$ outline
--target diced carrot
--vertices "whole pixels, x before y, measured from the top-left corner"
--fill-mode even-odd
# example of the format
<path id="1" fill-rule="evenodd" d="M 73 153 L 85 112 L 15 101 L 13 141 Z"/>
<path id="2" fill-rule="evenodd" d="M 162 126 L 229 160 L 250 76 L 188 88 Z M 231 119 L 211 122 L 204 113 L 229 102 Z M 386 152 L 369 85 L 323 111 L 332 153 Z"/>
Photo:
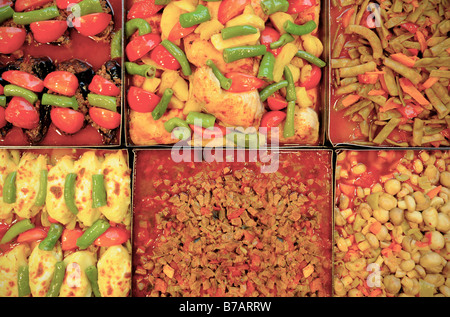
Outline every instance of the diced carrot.
<path id="1" fill-rule="evenodd" d="M 421 85 L 422 87 L 420 88 L 426 89 L 431 88 L 435 83 L 439 81 L 439 77 L 430 77 Z"/>
<path id="2" fill-rule="evenodd" d="M 351 185 L 349 185 L 342 183 L 340 184 L 339 185 L 339 189 L 347 196 L 354 196 L 355 186 Z"/>
<path id="3" fill-rule="evenodd" d="M 449 55 L 450 53 L 450 48 L 447 48 L 446 50 Z"/>
<path id="4" fill-rule="evenodd" d="M 422 32 L 418 30 L 416 33 L 416 36 L 418 41 L 420 45 L 420 49 L 422 53 L 428 48 L 428 46 L 426 42 L 426 40 Z"/>
<path id="5" fill-rule="evenodd" d="M 435 197 L 441 190 L 442 189 L 442 185 L 440 185 L 436 187 L 429 191 L 427 194 L 430 198 L 431 199 Z"/>
<path id="6" fill-rule="evenodd" d="M 377 221 L 373 223 L 369 228 L 370 232 L 374 233 L 372 234 L 377 234 L 381 229 L 381 223 Z"/>
<path id="7" fill-rule="evenodd" d="M 368 95 L 372 96 L 383 95 L 387 93 L 383 90 L 372 90 L 368 92 Z"/>
<path id="8" fill-rule="evenodd" d="M 394 98 L 389 98 L 386 103 L 382 106 L 379 109 L 380 112 L 385 112 L 389 110 L 396 109 L 400 106 L 402 105 L 397 103 L 394 100 Z"/>
<path id="9" fill-rule="evenodd" d="M 371 291 L 369 295 L 371 297 L 377 297 L 377 296 L 382 294 L 382 292 L 380 288 L 378 288 L 376 289 Z"/>
<path id="10" fill-rule="evenodd" d="M 342 105 L 346 108 L 351 105 L 358 101 L 360 98 L 360 96 L 356 94 L 352 94 L 345 96 L 342 100 Z"/>
<path id="11" fill-rule="evenodd" d="M 356 10 L 352 7 L 346 12 L 342 18 L 342 24 L 345 29 L 349 24 L 351 18 L 355 11 Z"/>
<path id="12" fill-rule="evenodd" d="M 409 67 L 413 67 L 415 63 L 415 60 L 412 58 L 402 53 L 394 53 L 396 54 L 391 54 L 390 57 L 394 60 L 404 65 Z"/>
<path id="13" fill-rule="evenodd" d="M 400 244 L 396 243 L 392 243 L 391 247 L 393 251 L 394 252 L 398 253 L 399 252 L 402 250 L 402 246 Z"/>
<path id="14" fill-rule="evenodd" d="M 384 256 L 388 256 L 392 255 L 392 249 L 390 248 L 385 248 L 381 250 L 381 254 Z"/>
<path id="15" fill-rule="evenodd" d="M 405 93 L 409 95 L 419 103 L 420 105 L 425 106 L 430 104 L 430 103 L 412 83 L 406 78 L 400 78 L 399 82 L 402 89 Z"/>

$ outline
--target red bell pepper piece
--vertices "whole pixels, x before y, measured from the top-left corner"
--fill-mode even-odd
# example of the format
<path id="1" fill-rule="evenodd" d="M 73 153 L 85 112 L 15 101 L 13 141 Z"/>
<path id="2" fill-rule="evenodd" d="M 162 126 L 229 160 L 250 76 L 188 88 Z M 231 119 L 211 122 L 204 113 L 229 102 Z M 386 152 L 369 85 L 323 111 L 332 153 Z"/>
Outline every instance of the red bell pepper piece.
<path id="1" fill-rule="evenodd" d="M 127 15 L 127 19 L 130 20 L 136 18 L 144 18 L 142 19 L 148 18 L 152 16 L 164 7 L 163 5 L 156 5 L 154 0 L 146 0 L 142 1 L 139 1 L 134 3 L 131 7 Z"/>
<path id="2" fill-rule="evenodd" d="M 163 45 L 159 44 L 151 51 L 150 55 L 150 59 L 152 60 L 159 65 L 166 69 L 174 70 L 178 70 L 181 66 L 177 59 L 166 49 Z"/>
<path id="3" fill-rule="evenodd" d="M 33 9 L 44 6 L 46 4 L 52 2 L 52 0 L 16 0 L 14 8 L 16 12 L 21 12 L 29 9 Z"/>
<path id="4" fill-rule="evenodd" d="M 268 105 L 271 110 L 281 110 L 287 107 L 288 103 L 287 101 L 281 98 L 277 97 L 269 96 L 267 99 L 267 101 Z"/>
<path id="5" fill-rule="evenodd" d="M 47 231 L 43 229 L 45 228 L 40 227 L 36 227 L 36 228 L 31 229 L 24 232 L 20 234 L 17 238 L 17 242 L 20 243 L 30 242 L 44 239 L 47 235 Z"/>
<path id="6" fill-rule="evenodd" d="M 276 49 L 272 49 L 270 48 L 270 44 L 277 41 L 280 37 L 280 33 L 276 30 L 274 28 L 270 27 L 267 26 L 264 30 L 261 31 L 260 40 L 261 44 L 266 46 L 267 50 L 276 56 L 281 52 L 282 47 Z"/>
<path id="7" fill-rule="evenodd" d="M 230 72 L 225 74 L 226 78 L 232 79 L 231 87 L 226 91 L 230 92 L 237 93 L 249 91 L 257 89 L 267 85 L 267 82 L 261 79 L 254 76 L 243 73 L 237 72 Z"/>
<path id="8" fill-rule="evenodd" d="M 77 239 L 83 235 L 84 231 L 78 228 L 74 228 L 76 229 L 64 229 L 61 238 L 61 247 L 63 251 L 72 250 L 78 248 L 76 244 Z"/>
<path id="9" fill-rule="evenodd" d="M 223 0 L 220 5 L 219 7 L 218 14 L 218 21 L 225 25 L 226 23 L 227 22 L 236 16 L 242 13 L 244 9 L 250 2 L 249 0 Z"/>
<path id="10" fill-rule="evenodd" d="M 114 226 L 110 227 L 101 235 L 94 241 L 94 244 L 98 246 L 107 247 L 117 245 L 119 245 L 126 242 L 130 237 L 130 232 L 127 230 L 120 227 L 112 227 Z"/>
<path id="11" fill-rule="evenodd" d="M 271 111 L 267 112 L 262 116 L 260 124 L 260 127 L 266 128 L 269 130 L 270 128 L 278 126 L 286 117 L 286 113 L 278 110 L 279 111 Z"/>
<path id="12" fill-rule="evenodd" d="M 408 23 L 404 23 L 400 25 L 403 28 L 409 32 L 414 34 L 416 33 L 418 29 L 418 25 L 415 24 L 410 22 L 406 22 Z"/>
<path id="13" fill-rule="evenodd" d="M 153 93 L 137 87 L 135 86 L 131 86 L 128 91 L 127 97 L 128 105 L 132 110 L 139 112 L 151 112 L 156 106 L 160 102 L 160 97 Z"/>
<path id="14" fill-rule="evenodd" d="M 316 1 L 314 0 L 288 0 L 289 4 L 289 7 L 287 13 L 292 14 L 294 14 L 302 12 L 316 5 Z"/>
<path id="15" fill-rule="evenodd" d="M 299 86 L 301 87 L 305 87 L 306 91 L 315 87 L 320 83 L 321 77 L 322 75 L 321 70 L 318 66 L 314 65 L 311 65 L 312 67 L 310 74 L 304 82 L 301 82 Z"/>
<path id="16" fill-rule="evenodd" d="M 74 26 L 77 31 L 81 34 L 85 36 L 94 36 L 102 32 L 107 28 L 111 21 L 113 17 L 108 13 L 103 12 L 99 13 L 94 13 L 82 16 L 74 19 Z"/>
<path id="17" fill-rule="evenodd" d="M 181 26 L 180 22 L 178 21 L 171 30 L 168 36 L 168 40 L 173 41 L 175 41 L 184 37 L 193 32 L 194 32 L 198 25 L 196 25 L 189 27 L 185 28 Z"/>
<path id="18" fill-rule="evenodd" d="M 148 53 L 158 45 L 161 41 L 161 37 L 157 34 L 149 33 L 135 38 L 130 41 L 127 45 L 125 50 L 129 61 L 133 62 L 141 58 Z"/>

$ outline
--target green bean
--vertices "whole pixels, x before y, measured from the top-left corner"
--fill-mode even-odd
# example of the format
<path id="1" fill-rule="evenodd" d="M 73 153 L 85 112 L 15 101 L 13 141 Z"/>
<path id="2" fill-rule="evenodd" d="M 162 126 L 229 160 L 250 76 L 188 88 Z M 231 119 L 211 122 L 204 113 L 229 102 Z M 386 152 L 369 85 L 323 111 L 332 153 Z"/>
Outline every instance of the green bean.
<path id="1" fill-rule="evenodd" d="M 152 114 L 153 119 L 156 120 L 160 119 L 164 114 L 169 104 L 173 94 L 173 90 L 170 88 L 166 88 L 168 89 L 165 89 L 161 98 L 159 102 L 155 108 L 153 109 Z"/>
<path id="2" fill-rule="evenodd" d="M 179 18 L 180 25 L 184 28 L 188 28 L 210 20 L 211 18 L 208 8 L 200 4 L 199 4 L 193 12 L 189 12 L 181 14 Z"/>
<path id="3" fill-rule="evenodd" d="M 319 58 L 314 55 L 302 50 L 299 50 L 296 54 L 295 56 L 303 59 L 321 68 L 326 66 L 326 62 L 325 62 Z"/>
<path id="4" fill-rule="evenodd" d="M 374 143 L 379 145 L 380 144 L 384 142 L 384 141 L 397 126 L 400 122 L 403 119 L 399 118 L 393 118 L 388 121 L 388 122 L 382 129 L 378 134 L 373 140 Z"/>
<path id="5" fill-rule="evenodd" d="M 221 87 L 226 90 L 230 89 L 232 83 L 232 79 L 225 77 L 214 63 L 212 60 L 208 59 L 206 62 L 206 65 L 210 67 L 212 70 L 214 74 L 219 81 Z"/>
<path id="6" fill-rule="evenodd" d="M 15 171 L 10 173 L 9 173 L 6 178 L 3 187 L 3 202 L 9 204 L 13 204 L 16 200 L 16 178 L 17 172 Z"/>
<path id="7" fill-rule="evenodd" d="M 289 20 L 288 20 L 284 23 L 283 27 L 286 32 L 291 33 L 289 34 L 299 35 L 299 36 L 311 33 L 314 29 L 316 29 L 317 25 L 314 20 L 311 20 L 302 25 L 298 25 Z"/>
<path id="8" fill-rule="evenodd" d="M 252 149 L 259 148 L 259 134 L 257 133 L 246 133 L 232 132 L 226 135 L 226 140 L 232 140 L 235 145 L 239 148 L 250 148 Z"/>
<path id="9" fill-rule="evenodd" d="M 129 75 L 137 75 L 142 76 L 148 78 L 152 78 L 155 76 L 156 72 L 156 68 L 152 65 L 144 64 L 140 65 L 136 63 L 130 62 L 125 62 L 125 64 L 126 70 Z"/>
<path id="10" fill-rule="evenodd" d="M 27 296 L 31 294 L 31 290 L 29 284 L 29 269 L 28 265 L 20 265 L 18 269 L 17 283 L 18 289 L 18 296 L 21 297 Z"/>
<path id="11" fill-rule="evenodd" d="M 264 14 L 268 15 L 272 14 L 276 12 L 285 12 L 288 10 L 289 6 L 289 2 L 286 0 L 262 0 L 260 4 Z"/>
<path id="12" fill-rule="evenodd" d="M 86 275 L 89 281 L 93 292 L 96 298 L 97 297 L 102 297 L 99 289 L 98 280 L 98 270 L 96 266 L 94 265 L 88 266 L 85 270 Z"/>
<path id="13" fill-rule="evenodd" d="M 291 101 L 296 101 L 297 97 L 296 96 L 295 85 L 294 81 L 293 76 L 289 67 L 286 65 L 284 68 L 284 74 L 286 81 L 287 79 L 288 84 L 286 88 L 286 99 L 288 102 Z"/>
<path id="14" fill-rule="evenodd" d="M 0 8 L 0 23 L 2 23 L 7 20 L 13 17 L 14 11 L 9 5 L 6 5 Z"/>
<path id="15" fill-rule="evenodd" d="M 266 80 L 273 81 L 273 73 L 275 60 L 275 56 L 270 52 L 266 52 L 262 58 L 258 72 L 258 78 L 261 78 Z"/>
<path id="16" fill-rule="evenodd" d="M 270 43 L 270 48 L 272 49 L 276 49 L 285 45 L 286 44 L 291 42 L 295 40 L 293 36 L 288 33 L 283 33 L 277 41 Z"/>
<path id="17" fill-rule="evenodd" d="M 176 60 L 180 63 L 182 70 L 183 74 L 186 76 L 192 75 L 192 71 L 188 60 L 184 52 L 176 45 L 170 41 L 166 39 L 162 41 L 161 40 L 161 45 L 167 49 L 171 55 L 173 55 Z"/>
<path id="18" fill-rule="evenodd" d="M 164 125 L 166 131 L 171 133 L 175 128 L 175 137 L 176 137 L 181 140 L 185 140 L 190 138 L 191 134 L 191 130 L 189 126 L 186 121 L 180 118 L 176 117 L 174 117 L 165 122 Z"/>
<path id="19" fill-rule="evenodd" d="M 415 70 L 389 58 L 385 58 L 383 61 L 384 65 L 388 67 L 394 71 L 407 78 L 414 84 L 417 85 L 422 79 L 422 77 L 420 73 Z"/>
<path id="20" fill-rule="evenodd" d="M 64 200 L 67 207 L 71 212 L 72 214 L 77 215 L 78 213 L 78 209 L 75 203 L 75 184 L 77 176 L 77 174 L 75 173 L 70 173 L 66 175 L 64 187 Z"/>
<path id="21" fill-rule="evenodd" d="M 46 237 L 46 238 L 41 241 L 39 245 L 39 249 L 46 251 L 51 251 L 62 234 L 64 228 L 61 224 L 57 223 L 51 223 L 50 228 Z"/>
<path id="22" fill-rule="evenodd" d="M 44 205 L 46 200 L 47 186 L 47 182 L 48 170 L 46 169 L 42 169 L 40 173 L 39 188 L 34 205 L 37 206 L 42 206 Z"/>
<path id="23" fill-rule="evenodd" d="M 240 46 L 236 47 L 226 48 L 223 51 L 223 57 L 226 63 L 230 63 L 237 60 L 250 57 L 254 57 L 258 56 L 263 55 L 265 54 L 267 49 L 265 45 L 256 45 L 252 46 Z"/>
<path id="24" fill-rule="evenodd" d="M 2 95 L 0 97 L 0 106 L 5 107 L 6 105 L 6 96 Z"/>
<path id="25" fill-rule="evenodd" d="M 95 240 L 107 230 L 110 226 L 109 222 L 101 218 L 94 222 L 92 226 L 91 226 L 84 232 L 82 236 L 78 238 L 76 244 L 80 249 L 84 249 L 88 248 L 91 244 L 93 244 Z"/>
<path id="26" fill-rule="evenodd" d="M 288 104 L 286 114 L 285 125 L 284 123 L 283 134 L 284 138 L 288 138 L 294 136 L 295 134 L 295 101 L 289 101 Z"/>
<path id="27" fill-rule="evenodd" d="M 56 5 L 37 10 L 25 12 L 14 12 L 13 17 L 13 22 L 20 25 L 27 25 L 36 22 L 40 21 L 49 20 L 61 16 L 57 6 Z"/>
<path id="28" fill-rule="evenodd" d="M 170 3 L 172 1 L 170 0 L 155 0 L 155 4 L 158 5 L 166 5 Z"/>
<path id="29" fill-rule="evenodd" d="M 104 178 L 103 174 L 95 174 L 93 175 L 92 176 L 92 207 L 94 208 L 98 208 L 106 205 L 107 202 L 105 185 L 104 182 Z"/>
<path id="30" fill-rule="evenodd" d="M 32 104 L 34 104 L 38 99 L 38 98 L 37 94 L 32 91 L 22 87 L 11 84 L 9 84 L 4 86 L 4 92 L 5 96 L 17 96 L 21 97 L 25 99 Z"/>
<path id="31" fill-rule="evenodd" d="M 41 100 L 41 104 L 44 105 L 56 106 L 58 107 L 71 108 L 75 110 L 78 110 L 79 106 L 77 100 L 75 96 L 71 97 L 64 96 L 45 93 L 42 96 Z"/>
<path id="32" fill-rule="evenodd" d="M 281 80 L 281 81 L 273 83 L 267 86 L 262 90 L 259 93 L 261 101 L 263 102 L 267 100 L 267 98 L 277 91 L 283 88 L 288 86 L 288 81 L 286 80 Z"/>
<path id="33" fill-rule="evenodd" d="M 111 47 L 110 51 L 111 59 L 113 59 L 120 58 L 122 55 L 122 29 L 120 29 L 113 33 L 111 41 Z"/>
<path id="34" fill-rule="evenodd" d="M 64 262 L 63 261 L 59 261 L 55 263 L 55 266 L 52 279 L 48 290 L 46 294 L 46 297 L 58 297 L 60 292 L 60 289 L 63 283 L 65 275 L 65 271 L 66 267 Z"/>
<path id="35" fill-rule="evenodd" d="M 359 65 L 353 66 L 340 68 L 339 71 L 340 78 L 355 77 L 360 74 L 363 74 L 367 72 L 375 71 L 377 66 L 377 64 L 373 61 L 372 61 Z"/>
<path id="36" fill-rule="evenodd" d="M 149 23 L 145 20 L 141 18 L 135 18 L 126 22 L 125 27 L 125 34 L 126 38 L 128 38 L 132 35 L 138 30 L 140 36 L 147 34 L 152 32 L 152 29 Z"/>
<path id="37" fill-rule="evenodd" d="M 348 34 L 355 33 L 363 37 L 367 40 L 368 40 L 371 47 L 372 47 L 373 53 L 373 58 L 375 59 L 382 58 L 383 56 L 383 50 L 382 45 L 380 39 L 377 34 L 368 28 L 360 25 L 350 25 L 345 29 L 345 33 Z"/>
<path id="38" fill-rule="evenodd" d="M 225 40 L 235 37 L 240 36 L 254 34 L 258 33 L 258 29 L 252 26 L 248 25 L 237 25 L 235 26 L 227 27 L 221 30 L 222 39 Z"/>
<path id="39" fill-rule="evenodd" d="M 82 16 L 94 13 L 99 13 L 103 12 L 103 8 L 101 4 L 100 0 L 84 0 L 71 7 L 72 14 L 73 12 L 75 16 Z"/>
<path id="40" fill-rule="evenodd" d="M 186 122 L 189 124 L 195 125 L 197 126 L 201 126 L 205 128 L 213 128 L 216 120 L 216 117 L 210 114 L 209 114 L 198 112 L 190 111 L 192 112 L 189 112 L 186 118 Z"/>
<path id="41" fill-rule="evenodd" d="M 102 108 L 115 112 L 117 112 L 117 101 L 116 97 L 110 96 L 101 95 L 97 94 L 89 93 L 87 97 L 88 97 L 88 101 L 91 106 Z"/>
<path id="42" fill-rule="evenodd" d="M 20 234 L 26 231 L 34 228 L 36 226 L 32 223 L 31 223 L 30 219 L 24 219 L 17 222 L 10 227 L 6 232 L 2 238 L 0 242 L 0 244 L 2 244 L 7 243 L 11 241 Z"/>

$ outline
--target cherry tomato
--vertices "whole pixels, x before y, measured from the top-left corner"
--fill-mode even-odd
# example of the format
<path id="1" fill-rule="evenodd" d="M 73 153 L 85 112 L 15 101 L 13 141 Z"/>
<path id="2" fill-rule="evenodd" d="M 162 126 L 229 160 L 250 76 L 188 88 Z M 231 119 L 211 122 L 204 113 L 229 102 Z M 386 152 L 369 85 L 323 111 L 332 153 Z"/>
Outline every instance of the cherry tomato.
<path id="1" fill-rule="evenodd" d="M 299 13 L 304 11 L 316 5 L 316 1 L 314 0 L 288 0 L 289 4 L 289 7 L 287 13 L 292 14 Z"/>
<path id="2" fill-rule="evenodd" d="M 94 241 L 94 244 L 98 246 L 106 247 L 123 244 L 124 243 L 130 238 L 130 233 L 128 230 L 118 227 L 110 227 Z"/>
<path id="3" fill-rule="evenodd" d="M 26 37 L 26 33 L 25 29 L 21 28 L 13 27 L 0 27 L 0 54 L 9 54 L 21 48 L 24 42 Z"/>
<path id="4" fill-rule="evenodd" d="M 314 65 L 311 65 L 312 67 L 310 75 L 308 76 L 304 82 L 300 82 L 300 87 L 305 87 L 306 91 L 315 87 L 320 83 L 321 77 L 322 75 L 321 70 L 318 66 Z"/>
<path id="5" fill-rule="evenodd" d="M 5 108 L 4 108 L 0 106 L 0 129 L 4 127 L 5 125 L 6 127 L 7 122 L 5 116 Z"/>
<path id="6" fill-rule="evenodd" d="M 278 126 L 286 117 L 286 113 L 282 111 L 269 111 L 264 114 L 261 119 L 260 126 L 261 127 L 270 129 L 270 128 Z"/>
<path id="7" fill-rule="evenodd" d="M 105 12 L 99 13 L 94 13 L 82 16 L 74 19 L 74 25 L 76 30 L 81 34 L 85 36 L 93 36 L 98 34 L 105 30 L 110 23 L 112 19 L 111 15 Z"/>
<path id="8" fill-rule="evenodd" d="M 357 79 L 358 77 L 358 82 L 364 84 L 375 84 L 378 80 L 378 74 L 368 74 L 364 73 L 366 74 L 358 74 Z"/>
<path id="9" fill-rule="evenodd" d="M 117 112 L 111 111 L 106 109 L 95 107 L 91 107 L 89 110 L 89 114 L 92 120 L 101 127 L 108 129 L 114 129 L 120 126 L 121 120 L 121 115 Z"/>
<path id="10" fill-rule="evenodd" d="M 127 99 L 129 107 L 133 110 L 139 112 L 151 112 L 156 106 L 160 102 L 160 97 L 153 93 L 137 87 L 133 86 L 128 90 Z"/>
<path id="11" fill-rule="evenodd" d="M 271 27 L 266 27 L 262 32 L 261 30 L 260 40 L 261 44 L 266 46 L 267 50 L 276 56 L 281 52 L 282 47 L 275 49 L 270 49 L 270 44 L 277 41 L 280 37 L 280 33 L 278 31 Z"/>
<path id="12" fill-rule="evenodd" d="M 182 27 L 179 21 L 178 21 L 171 30 L 168 37 L 168 40 L 173 41 L 175 41 L 184 37 L 193 32 L 197 27 L 197 25 L 195 25 L 191 27 L 186 28 Z"/>
<path id="13" fill-rule="evenodd" d="M 67 71 L 55 71 L 50 73 L 45 77 L 44 82 L 44 86 L 50 90 L 56 93 L 67 96 L 74 96 L 79 86 L 78 78 L 72 73 Z"/>
<path id="14" fill-rule="evenodd" d="M 74 228 L 76 229 L 64 229 L 62 234 L 61 237 L 61 249 L 64 251 L 70 250 L 78 248 L 76 244 L 77 239 L 82 236 L 84 232 L 80 229 L 78 228 Z"/>
<path id="15" fill-rule="evenodd" d="M 0 86 L 0 95 L 3 95 L 4 93 L 4 88 L 1 84 Z"/>
<path id="16" fill-rule="evenodd" d="M 35 92 L 41 92 L 44 88 L 44 83 L 42 80 L 35 76 L 26 72 L 17 70 L 9 70 L 4 72 L 1 76 L 3 80 L 7 81 L 12 84 L 28 89 Z"/>
<path id="17" fill-rule="evenodd" d="M 151 52 L 150 54 L 150 58 L 156 63 L 164 68 L 172 70 L 177 70 L 181 67 L 179 63 L 173 55 L 169 53 L 169 52 L 165 47 L 160 44 L 154 48 Z"/>
<path id="18" fill-rule="evenodd" d="M 225 25 L 226 23 L 227 22 L 236 16 L 242 13 L 244 9 L 250 2 L 249 0 L 223 0 L 220 5 L 218 11 L 218 21 Z"/>
<path id="19" fill-rule="evenodd" d="M 204 128 L 200 126 L 192 125 L 190 125 L 190 127 L 194 133 L 201 136 L 202 138 L 207 139 L 218 138 L 228 134 L 229 132 L 225 127 L 216 123 L 215 123 L 213 128 Z"/>
<path id="20" fill-rule="evenodd" d="M 134 3 L 130 9 L 127 15 L 127 19 L 130 20 L 136 18 L 143 18 L 143 19 L 151 17 L 165 6 L 161 5 L 156 5 L 154 0 L 145 0 L 143 1 L 139 1 Z"/>
<path id="21" fill-rule="evenodd" d="M 158 45 L 161 41 L 161 37 L 156 34 L 150 33 L 140 36 L 136 37 L 129 42 L 126 47 L 126 54 L 130 62 L 135 61 L 141 58 L 148 53 Z"/>
<path id="22" fill-rule="evenodd" d="M 20 234 L 17 238 L 17 242 L 21 243 L 30 242 L 44 239 L 47 235 L 47 231 L 43 229 L 45 228 L 40 227 L 36 227 L 36 228 L 31 229 L 24 232 Z"/>
<path id="23" fill-rule="evenodd" d="M 70 108 L 55 107 L 51 110 L 50 114 L 52 122 L 58 129 L 66 133 L 70 134 L 74 134 L 81 130 L 84 124 L 84 115 L 80 112 L 74 110 Z"/>
<path id="24" fill-rule="evenodd" d="M 58 8 L 64 10 L 68 8 L 69 4 L 76 4 L 82 1 L 83 0 L 56 0 L 56 4 Z"/>
<path id="25" fill-rule="evenodd" d="M 33 34 L 35 40 L 40 43 L 50 43 L 55 41 L 63 35 L 67 29 L 67 22 L 60 20 L 50 20 L 46 21 L 42 21 L 34 22 L 30 24 L 30 28 Z"/>
<path id="26" fill-rule="evenodd" d="M 92 80 L 88 87 L 89 91 L 90 91 L 96 94 L 110 96 L 118 96 L 120 93 L 120 88 L 115 85 L 114 83 L 107 79 L 99 75 L 95 75 Z"/>
<path id="27" fill-rule="evenodd" d="M 38 126 L 39 122 L 39 114 L 35 107 L 29 102 L 25 98 L 15 96 L 11 100 L 8 105 L 5 111 L 5 119 L 12 124 L 17 127 L 25 129 L 32 129 Z"/>
<path id="28" fill-rule="evenodd" d="M 279 110 L 283 109 L 287 107 L 288 103 L 287 101 L 278 97 L 269 96 L 267 99 L 268 105 L 271 110 Z"/>
<path id="29" fill-rule="evenodd" d="M 224 75 L 226 76 L 224 77 L 232 79 L 231 87 L 226 91 L 235 93 L 244 92 L 254 90 L 262 87 L 267 84 L 265 81 L 254 76 L 238 72 L 230 72 Z"/>
<path id="30" fill-rule="evenodd" d="M 16 0 L 15 3 L 15 10 L 16 12 L 20 12 L 24 11 L 28 9 L 33 9 L 44 6 L 46 4 L 52 2 L 52 0 Z"/>

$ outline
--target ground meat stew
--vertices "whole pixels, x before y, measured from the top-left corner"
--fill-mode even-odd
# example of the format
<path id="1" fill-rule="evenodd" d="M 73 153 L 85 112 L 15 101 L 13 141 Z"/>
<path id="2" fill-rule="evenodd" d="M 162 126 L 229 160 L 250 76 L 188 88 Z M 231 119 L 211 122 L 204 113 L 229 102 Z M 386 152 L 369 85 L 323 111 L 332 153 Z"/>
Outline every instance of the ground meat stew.
<path id="1" fill-rule="evenodd" d="M 134 213 L 133 271 L 133 296 L 279 296 L 331 296 L 331 151 L 297 151 L 281 153 L 278 171 L 273 173 L 260 173 L 259 163 L 173 163 L 168 150 L 140 150 L 136 154 Z"/>

